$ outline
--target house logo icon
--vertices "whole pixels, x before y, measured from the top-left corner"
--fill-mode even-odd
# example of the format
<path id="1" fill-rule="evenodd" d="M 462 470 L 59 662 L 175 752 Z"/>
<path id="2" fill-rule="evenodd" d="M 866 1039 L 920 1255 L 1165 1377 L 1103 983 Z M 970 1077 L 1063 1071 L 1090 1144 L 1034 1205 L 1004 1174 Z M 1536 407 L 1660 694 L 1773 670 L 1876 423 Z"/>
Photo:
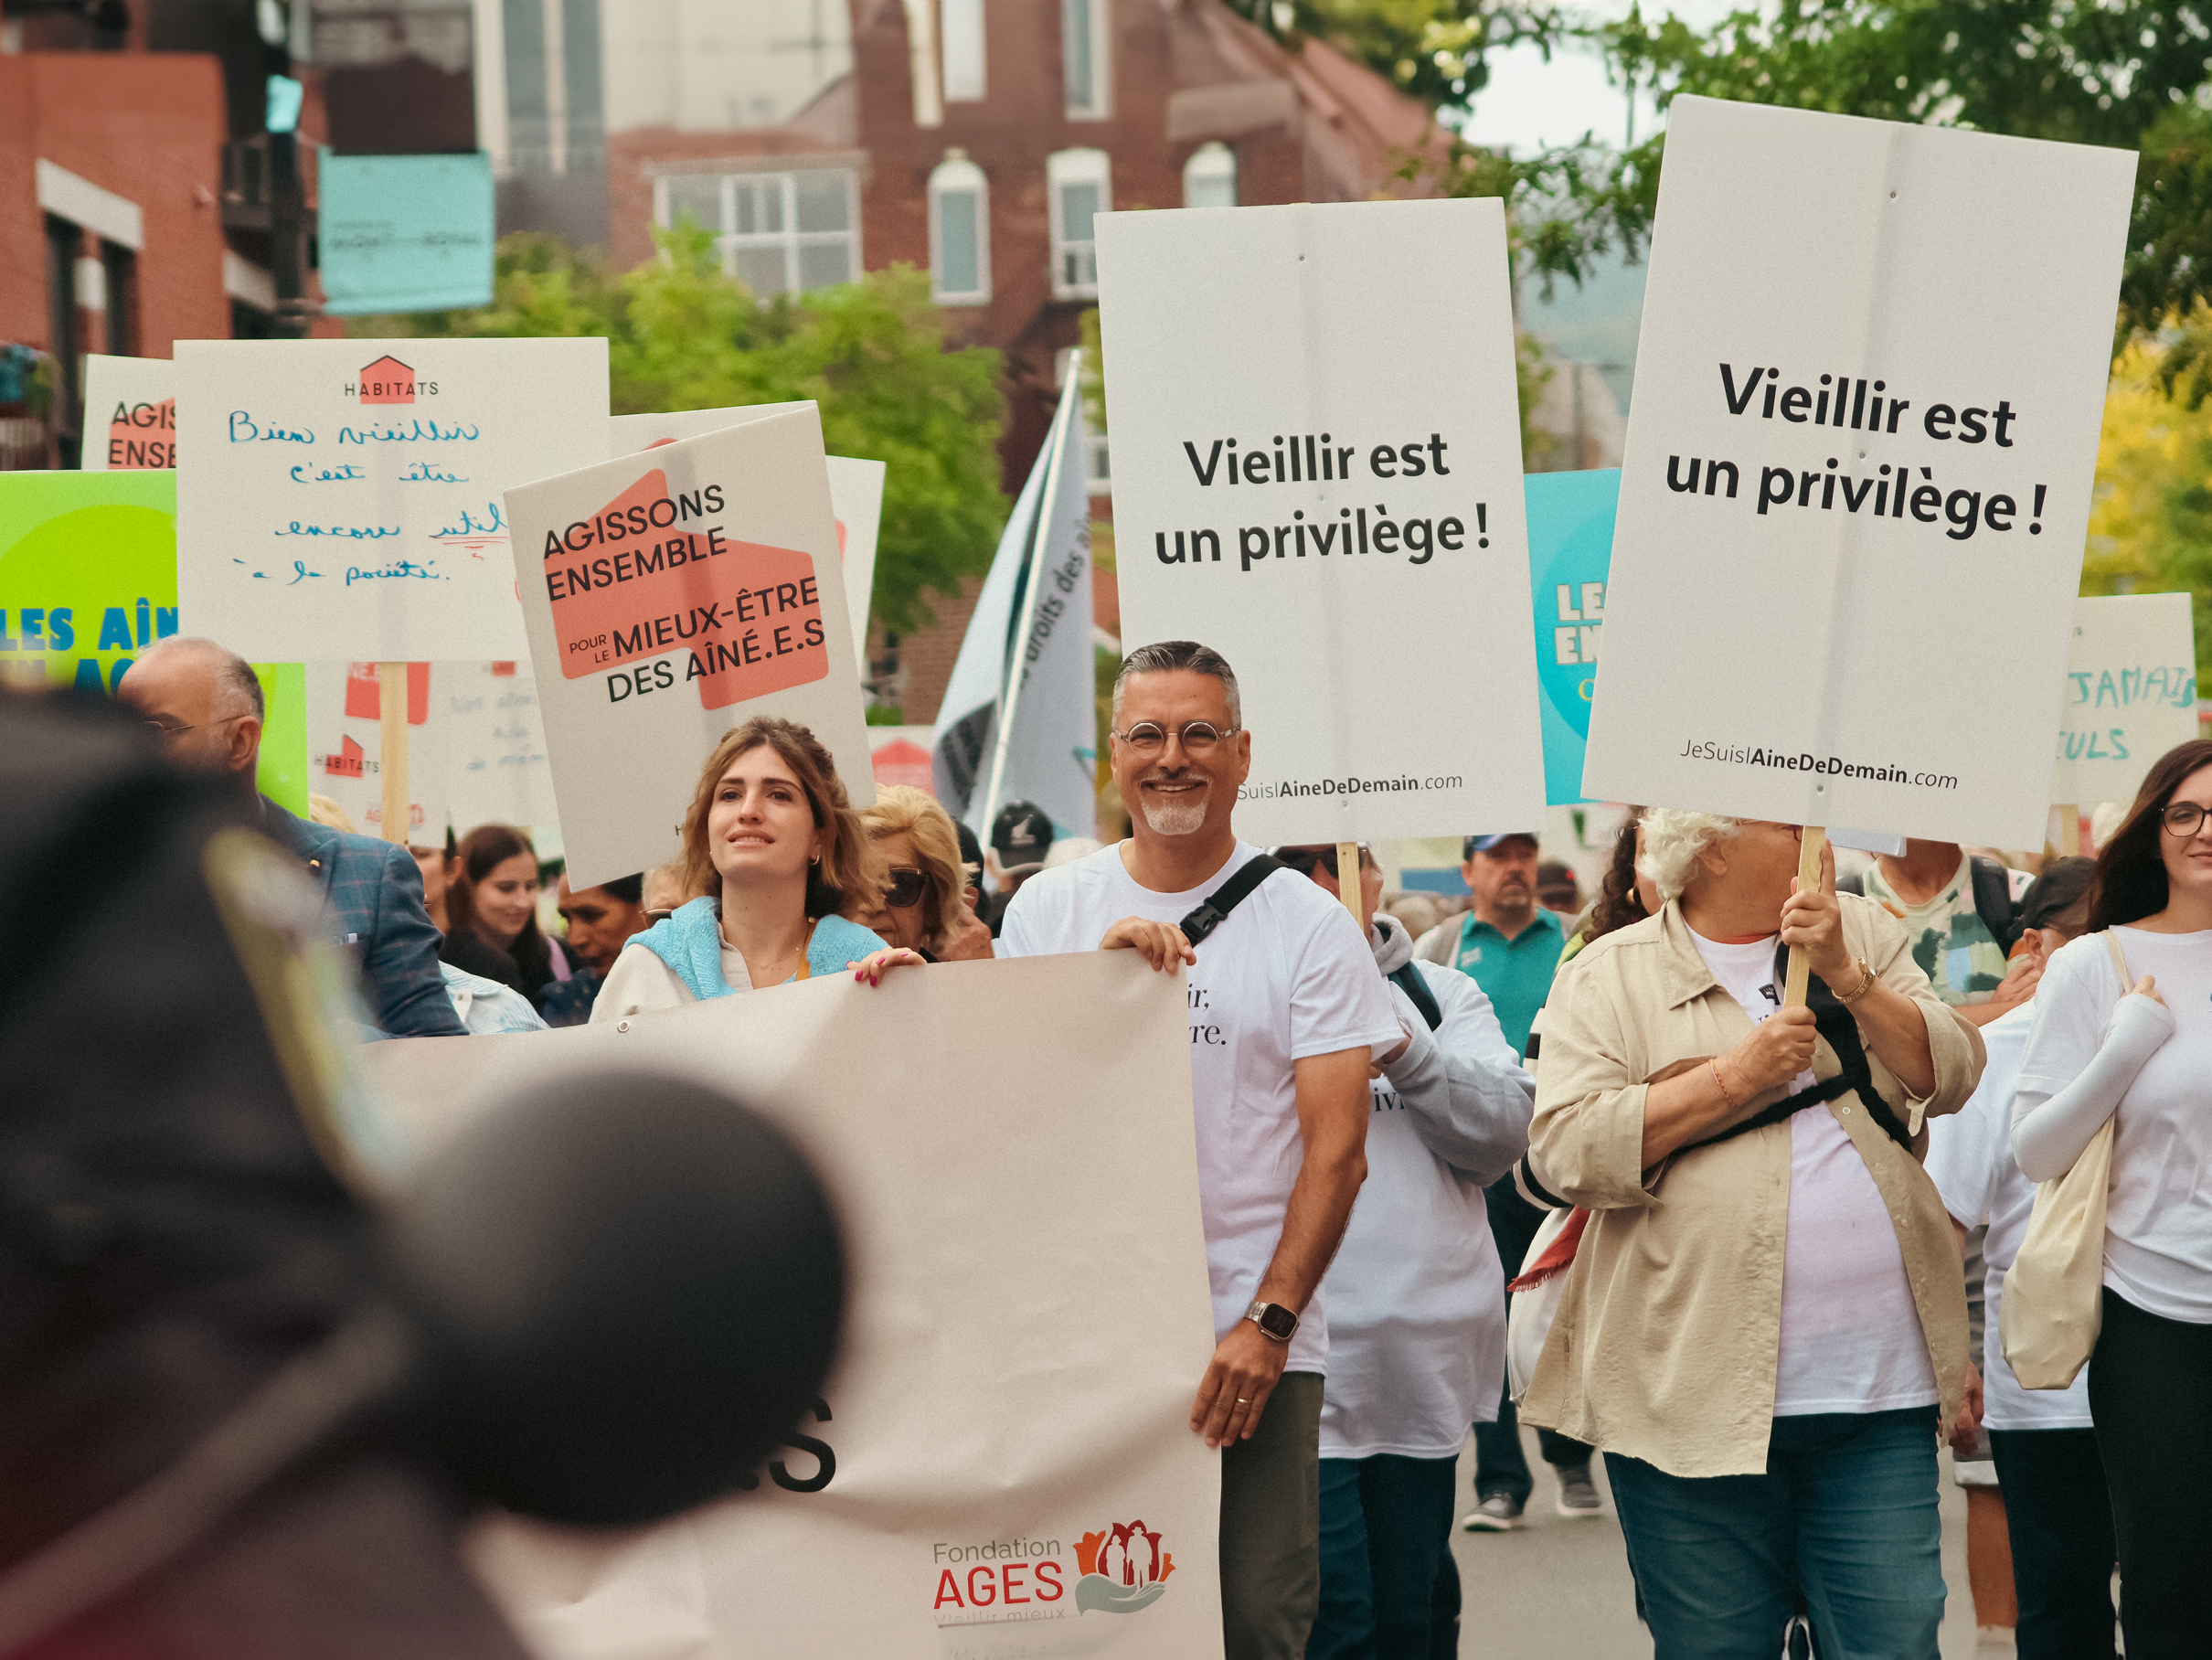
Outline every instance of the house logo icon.
<path id="1" fill-rule="evenodd" d="M 348 395 L 356 394 L 363 404 L 411 404 L 416 400 L 417 386 L 415 370 L 388 354 L 362 367 L 356 384 L 346 388 Z"/>

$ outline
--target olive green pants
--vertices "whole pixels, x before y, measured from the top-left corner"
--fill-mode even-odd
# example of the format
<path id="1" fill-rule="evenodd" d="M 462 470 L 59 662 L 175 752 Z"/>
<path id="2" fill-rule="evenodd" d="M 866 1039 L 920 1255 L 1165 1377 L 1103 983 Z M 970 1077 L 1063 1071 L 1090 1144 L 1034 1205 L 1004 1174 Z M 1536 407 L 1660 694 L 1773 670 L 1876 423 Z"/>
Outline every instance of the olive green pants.
<path id="1" fill-rule="evenodd" d="M 1318 1431 L 1324 1381 L 1322 1374 L 1285 1371 L 1266 1404 L 1257 1433 L 1222 1452 L 1220 1521 L 1220 1577 L 1226 1660 L 1303 1660 L 1320 1596 L 1319 1524 L 1320 1497 Z"/>

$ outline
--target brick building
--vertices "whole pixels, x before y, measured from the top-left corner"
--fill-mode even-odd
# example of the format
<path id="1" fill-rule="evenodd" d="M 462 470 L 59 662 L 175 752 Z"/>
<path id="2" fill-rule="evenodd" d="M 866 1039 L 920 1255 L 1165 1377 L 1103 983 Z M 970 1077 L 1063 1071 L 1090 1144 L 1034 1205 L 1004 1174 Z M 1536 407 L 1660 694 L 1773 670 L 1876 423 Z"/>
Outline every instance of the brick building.
<path id="1" fill-rule="evenodd" d="M 1010 407 L 1003 449 L 1008 493 L 1017 489 L 1045 437 L 1066 352 L 1079 344 L 1081 314 L 1097 303 L 1091 220 L 1106 209 L 1362 199 L 1406 188 L 1393 175 L 1401 160 L 1436 141 L 1426 109 L 1321 41 L 1291 51 L 1216 0 L 849 0 L 849 69 L 779 125 L 708 129 L 610 124 L 606 138 L 612 248 L 618 265 L 651 256 L 651 228 L 688 213 L 718 235 L 728 268 L 763 293 L 817 288 L 900 261 L 928 270 L 952 340 L 1002 350 Z M 873 641 L 870 652 L 910 722 L 932 719 L 973 601 L 939 601 L 937 623 L 905 642 Z"/>

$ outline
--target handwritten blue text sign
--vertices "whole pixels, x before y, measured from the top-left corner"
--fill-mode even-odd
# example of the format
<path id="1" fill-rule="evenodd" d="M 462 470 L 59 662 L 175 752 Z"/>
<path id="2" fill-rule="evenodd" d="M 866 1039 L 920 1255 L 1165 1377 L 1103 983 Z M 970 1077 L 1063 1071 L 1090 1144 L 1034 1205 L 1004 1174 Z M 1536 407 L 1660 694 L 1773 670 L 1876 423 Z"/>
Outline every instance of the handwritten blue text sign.
<path id="1" fill-rule="evenodd" d="M 605 459 L 608 378 L 606 341 L 583 339 L 179 342 L 176 348 L 178 424 L 178 569 L 180 601 L 226 644 L 250 658 L 350 660 L 518 659 L 527 654 L 502 495 L 513 486 Z"/>
<path id="2" fill-rule="evenodd" d="M 2196 666 L 2190 594 L 2159 593 L 2082 599 L 2077 604 L 2051 789 L 2053 802 L 2087 804 L 2110 801 L 2130 803 L 2150 766 L 2176 744 L 2197 737 Z"/>
<path id="3" fill-rule="evenodd" d="M 1547 805 L 1577 804 L 1584 801 L 1581 782 L 1612 543 L 1621 472 L 1611 470 L 1530 474 L 1525 484 Z"/>

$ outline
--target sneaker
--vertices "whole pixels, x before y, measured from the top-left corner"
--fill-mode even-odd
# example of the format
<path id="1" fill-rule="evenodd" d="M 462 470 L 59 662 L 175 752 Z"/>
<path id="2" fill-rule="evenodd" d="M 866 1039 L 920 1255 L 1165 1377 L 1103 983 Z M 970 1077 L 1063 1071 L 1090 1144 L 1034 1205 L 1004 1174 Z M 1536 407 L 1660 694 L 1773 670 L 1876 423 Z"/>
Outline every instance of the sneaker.
<path id="1" fill-rule="evenodd" d="M 1478 1506 L 1464 1517 L 1462 1526 L 1466 1532 L 1517 1530 L 1524 1526 L 1522 1517 L 1523 1505 L 1508 1494 L 1497 1492 L 1480 1501 Z"/>
<path id="2" fill-rule="evenodd" d="M 1602 1502 L 1591 1478 L 1590 1469 L 1586 1466 L 1577 1470 L 1559 1471 L 1560 1490 L 1556 1508 L 1562 1517 L 1576 1518 L 1598 1516 L 1603 1514 Z"/>

